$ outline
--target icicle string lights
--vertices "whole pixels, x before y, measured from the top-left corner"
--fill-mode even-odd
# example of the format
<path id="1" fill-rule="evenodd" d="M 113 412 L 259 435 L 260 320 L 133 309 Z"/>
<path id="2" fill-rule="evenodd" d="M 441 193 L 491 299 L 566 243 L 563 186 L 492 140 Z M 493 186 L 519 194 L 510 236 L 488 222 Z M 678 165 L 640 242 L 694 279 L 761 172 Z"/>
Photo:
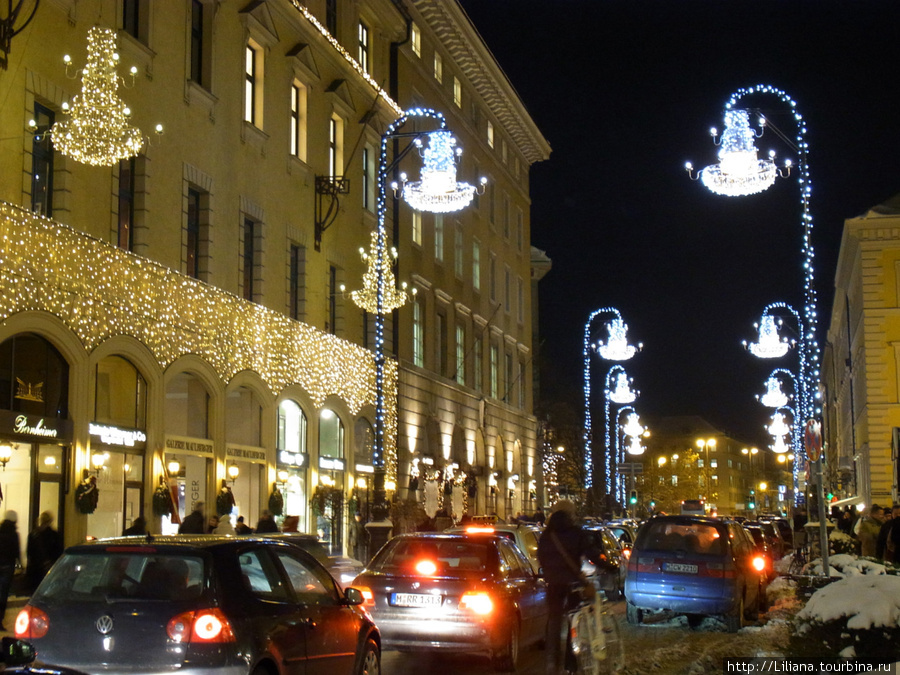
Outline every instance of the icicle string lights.
<path id="1" fill-rule="evenodd" d="M 82 92 L 73 98 L 68 118 L 54 124 L 51 130 L 52 144 L 63 154 L 81 163 L 96 166 L 112 166 L 120 160 L 137 155 L 141 149 L 143 140 L 139 129 L 127 123 L 128 110 L 117 94 L 118 86 L 116 42 L 116 34 L 112 29 L 94 26 L 89 30 L 87 42 L 87 64 L 82 72 Z"/>

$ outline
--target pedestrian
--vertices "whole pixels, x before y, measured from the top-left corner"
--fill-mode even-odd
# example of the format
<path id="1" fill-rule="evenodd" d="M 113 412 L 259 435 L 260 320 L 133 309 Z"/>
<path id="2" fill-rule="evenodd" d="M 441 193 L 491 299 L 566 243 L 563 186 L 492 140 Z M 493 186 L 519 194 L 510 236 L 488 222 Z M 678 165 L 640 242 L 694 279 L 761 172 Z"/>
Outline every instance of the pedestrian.
<path id="1" fill-rule="evenodd" d="M 283 532 L 293 532 L 295 533 L 299 531 L 299 516 L 293 515 L 289 515 L 284 518 L 282 529 Z"/>
<path id="2" fill-rule="evenodd" d="M 219 516 L 213 513 L 209 518 L 206 528 L 206 533 L 210 534 L 214 533 L 216 529 L 219 525 Z"/>
<path id="3" fill-rule="evenodd" d="M 542 508 L 538 507 L 534 515 L 534 522 L 540 526 L 544 526 L 546 520 L 544 512 Z"/>
<path id="4" fill-rule="evenodd" d="M 894 529 L 900 529 L 900 503 L 896 503 L 892 505 L 891 518 L 886 518 L 880 529 L 876 544 L 875 558 L 888 562 L 894 562 L 895 558 L 895 540 L 900 540 L 900 532 L 894 533 Z"/>
<path id="5" fill-rule="evenodd" d="M 138 516 L 133 520 L 132 525 L 123 531 L 123 536 L 140 535 L 147 535 L 146 520 L 143 516 Z"/>
<path id="6" fill-rule="evenodd" d="M 554 506 L 538 544 L 537 554 L 547 586 L 547 608 L 548 616 L 545 641 L 546 671 L 548 675 L 557 675 L 566 664 L 560 663 L 562 654 L 564 618 L 571 592 L 575 585 L 582 582 L 581 565 L 583 557 L 599 563 L 601 551 L 597 550 L 595 542 L 591 537 L 578 523 L 574 503 L 568 500 L 560 500 Z"/>
<path id="7" fill-rule="evenodd" d="M 453 521 L 445 508 L 442 507 L 437 510 L 433 519 L 433 524 L 434 530 L 440 532 L 448 528 L 453 526 Z"/>
<path id="8" fill-rule="evenodd" d="M 6 612 L 7 604 L 17 566 L 21 561 L 21 544 L 19 534 L 17 530 L 17 513 L 13 510 L 7 510 L 4 520 L 0 524 L 0 631 L 7 631 L 2 622 Z"/>
<path id="9" fill-rule="evenodd" d="M 275 533 L 279 532 L 279 529 L 274 519 L 274 518 L 268 510 L 263 510 L 261 515 L 257 523 L 255 530 L 256 534 L 271 533 Z"/>
<path id="10" fill-rule="evenodd" d="M 194 504 L 193 509 L 189 515 L 185 517 L 178 529 L 178 534 L 202 534 L 206 532 L 204 510 L 204 502 L 198 501 Z"/>
<path id="11" fill-rule="evenodd" d="M 236 535 L 236 529 L 231 522 L 231 515 L 225 514 L 218 519 L 218 523 L 212 533 L 219 535 Z"/>
<path id="12" fill-rule="evenodd" d="M 353 558 L 362 562 L 367 562 L 367 557 L 366 551 L 367 545 L 367 535 L 364 522 L 362 520 L 362 515 L 358 510 L 354 515 L 354 519 L 349 528 L 348 539 L 348 552 Z"/>
<path id="13" fill-rule="evenodd" d="M 29 534 L 26 547 L 27 560 L 26 573 L 26 581 L 29 592 L 33 593 L 57 559 L 62 555 L 64 548 L 61 535 L 51 526 L 55 517 L 48 511 L 44 511 L 39 516 L 37 527 Z"/>
<path id="14" fill-rule="evenodd" d="M 873 504 L 870 508 L 865 518 L 863 518 L 859 525 L 857 536 L 860 542 L 860 555 L 863 557 L 875 557 L 877 541 L 884 519 L 883 514 L 883 508 L 877 504 Z"/>
<path id="15" fill-rule="evenodd" d="M 244 516 L 240 516 L 237 518 L 237 522 L 235 526 L 235 531 L 237 535 L 248 535 L 253 533 L 253 529 L 246 525 L 245 522 Z"/>

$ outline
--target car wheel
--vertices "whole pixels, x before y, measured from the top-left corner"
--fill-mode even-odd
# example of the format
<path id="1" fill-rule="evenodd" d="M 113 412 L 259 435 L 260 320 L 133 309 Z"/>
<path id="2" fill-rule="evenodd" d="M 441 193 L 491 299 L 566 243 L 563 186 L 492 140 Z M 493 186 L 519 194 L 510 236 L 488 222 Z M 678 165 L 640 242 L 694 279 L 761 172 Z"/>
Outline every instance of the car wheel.
<path id="1" fill-rule="evenodd" d="M 358 675 L 380 675 L 380 656 L 378 647 L 374 641 L 368 640 L 366 644 Z"/>
<path id="2" fill-rule="evenodd" d="M 514 618 L 510 623 L 505 634 L 503 644 L 492 655 L 492 664 L 495 670 L 499 672 L 510 671 L 515 671 L 518 660 L 520 643 L 520 629 L 517 621 Z"/>
<path id="3" fill-rule="evenodd" d="M 638 625 L 642 624 L 643 615 L 643 611 L 632 604 L 628 603 L 626 606 L 626 619 L 629 624 Z"/>
<path id="4" fill-rule="evenodd" d="M 608 600 L 613 601 L 621 601 L 624 597 L 624 590 L 620 587 L 618 587 L 606 592 L 606 596 Z"/>
<path id="5" fill-rule="evenodd" d="M 742 594 L 736 607 L 730 612 L 724 616 L 724 621 L 727 631 L 732 633 L 736 632 L 744 626 L 745 606 L 744 598 Z"/>
<path id="6" fill-rule="evenodd" d="M 688 614 L 686 618 L 690 628 L 695 629 L 699 627 L 702 623 L 705 617 L 703 615 L 695 614 Z"/>
<path id="7" fill-rule="evenodd" d="M 759 612 L 764 612 L 768 611 L 769 605 L 768 607 L 767 589 L 768 585 L 761 582 L 759 590 L 759 599 L 758 606 Z"/>

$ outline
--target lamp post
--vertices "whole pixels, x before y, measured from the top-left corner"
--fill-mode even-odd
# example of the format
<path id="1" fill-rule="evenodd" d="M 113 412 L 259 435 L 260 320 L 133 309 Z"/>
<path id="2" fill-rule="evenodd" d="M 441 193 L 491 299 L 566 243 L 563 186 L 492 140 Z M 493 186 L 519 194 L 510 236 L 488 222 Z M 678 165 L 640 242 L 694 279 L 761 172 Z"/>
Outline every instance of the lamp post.
<path id="1" fill-rule="evenodd" d="M 584 328 L 583 349 L 585 414 L 584 437 L 584 462 L 586 478 L 585 488 L 589 489 L 593 487 L 594 480 L 594 465 L 592 449 L 592 436 L 590 402 L 591 387 L 590 378 L 590 355 L 593 348 L 605 360 L 619 362 L 629 360 L 642 348 L 642 344 L 634 345 L 629 344 L 627 338 L 627 327 L 619 311 L 613 307 L 604 307 L 596 310 L 590 314 Z M 609 434 L 607 433 L 606 443 L 605 476 L 605 486 L 606 496 L 614 493 L 614 477 L 613 466 L 615 458 L 610 458 L 611 452 Z M 600 341 L 592 342 L 591 325 L 597 317 L 612 314 L 612 319 L 606 323 L 608 338 L 605 342 Z"/>
<path id="2" fill-rule="evenodd" d="M 363 281 L 363 289 L 351 293 L 352 300 L 364 310 L 374 315 L 375 411 L 374 439 L 372 459 L 374 467 L 372 505 L 374 523 L 367 524 L 373 551 L 387 540 L 392 525 L 386 519 L 388 511 L 385 488 L 386 470 L 385 441 L 388 430 L 396 433 L 396 411 L 386 409 L 386 363 L 384 339 L 385 315 L 406 303 L 406 290 L 397 288 L 392 268 L 397 253 L 388 247 L 385 222 L 387 199 L 386 186 L 388 174 L 413 147 L 420 149 L 423 160 L 420 181 L 408 182 L 405 174 L 400 175 L 401 185 L 391 184 L 396 198 L 399 189 L 404 199 L 416 210 L 443 213 L 462 209 L 470 203 L 476 191 L 474 186 L 456 181 L 456 164 L 461 151 L 456 145 L 456 140 L 447 129 L 443 115 L 431 109 L 415 108 L 406 111 L 391 124 L 382 135 L 377 180 L 377 228 L 373 231 L 371 251 L 361 253 L 368 266 Z M 429 119 L 438 123 L 438 130 L 403 132 L 399 131 L 409 120 Z M 392 162 L 388 162 L 389 141 L 406 137 L 411 143 L 397 153 Z M 423 137 L 427 137 L 427 146 L 423 142 Z"/>
<path id="3" fill-rule="evenodd" d="M 753 467 L 753 457 L 759 452 L 758 448 L 755 447 L 751 448 L 742 448 L 741 453 L 748 456 L 749 460 L 750 482 L 750 493 L 751 499 L 755 486 L 755 475 Z M 747 508 L 752 512 L 754 509 Z"/>
<path id="4" fill-rule="evenodd" d="M 604 394 L 605 398 L 605 414 L 606 434 L 607 462 L 611 462 L 609 449 L 613 447 L 611 443 L 610 433 L 611 419 L 610 410 L 613 403 L 622 406 L 633 403 L 639 395 L 639 392 L 631 388 L 631 381 L 622 365 L 615 364 L 608 372 L 606 377 Z M 620 488 L 621 480 L 618 473 L 618 465 L 624 458 L 622 453 L 617 450 L 614 460 L 617 466 L 616 480 L 615 484 Z M 624 499 L 624 489 L 616 490 L 620 499 Z M 615 379 L 615 387 L 612 386 Z M 615 418 L 618 419 L 618 413 Z"/>
<path id="5" fill-rule="evenodd" d="M 700 450 L 705 451 L 705 461 L 704 465 L 705 469 L 705 492 L 707 493 L 705 496 L 706 501 L 710 502 L 712 496 L 710 472 L 710 459 L 709 455 L 711 447 L 714 450 L 716 446 L 716 438 L 710 438 L 708 439 L 697 439 L 696 444 Z M 711 506 L 709 502 L 706 506 Z"/>

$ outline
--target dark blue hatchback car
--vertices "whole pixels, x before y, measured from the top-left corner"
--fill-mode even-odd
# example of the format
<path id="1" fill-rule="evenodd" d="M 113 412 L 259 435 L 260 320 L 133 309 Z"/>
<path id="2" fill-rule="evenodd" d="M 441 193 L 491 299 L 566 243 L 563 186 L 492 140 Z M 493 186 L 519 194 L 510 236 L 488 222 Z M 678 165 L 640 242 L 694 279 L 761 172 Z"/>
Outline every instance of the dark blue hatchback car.
<path id="1" fill-rule="evenodd" d="M 629 623 L 640 624 L 645 612 L 663 610 L 686 615 L 693 626 L 704 616 L 716 616 L 723 620 L 730 631 L 735 631 L 758 617 L 761 594 L 765 587 L 765 561 L 759 554 L 752 539 L 740 524 L 707 517 L 678 515 L 654 517 L 640 528 L 628 565 L 625 584 L 626 616 Z"/>

